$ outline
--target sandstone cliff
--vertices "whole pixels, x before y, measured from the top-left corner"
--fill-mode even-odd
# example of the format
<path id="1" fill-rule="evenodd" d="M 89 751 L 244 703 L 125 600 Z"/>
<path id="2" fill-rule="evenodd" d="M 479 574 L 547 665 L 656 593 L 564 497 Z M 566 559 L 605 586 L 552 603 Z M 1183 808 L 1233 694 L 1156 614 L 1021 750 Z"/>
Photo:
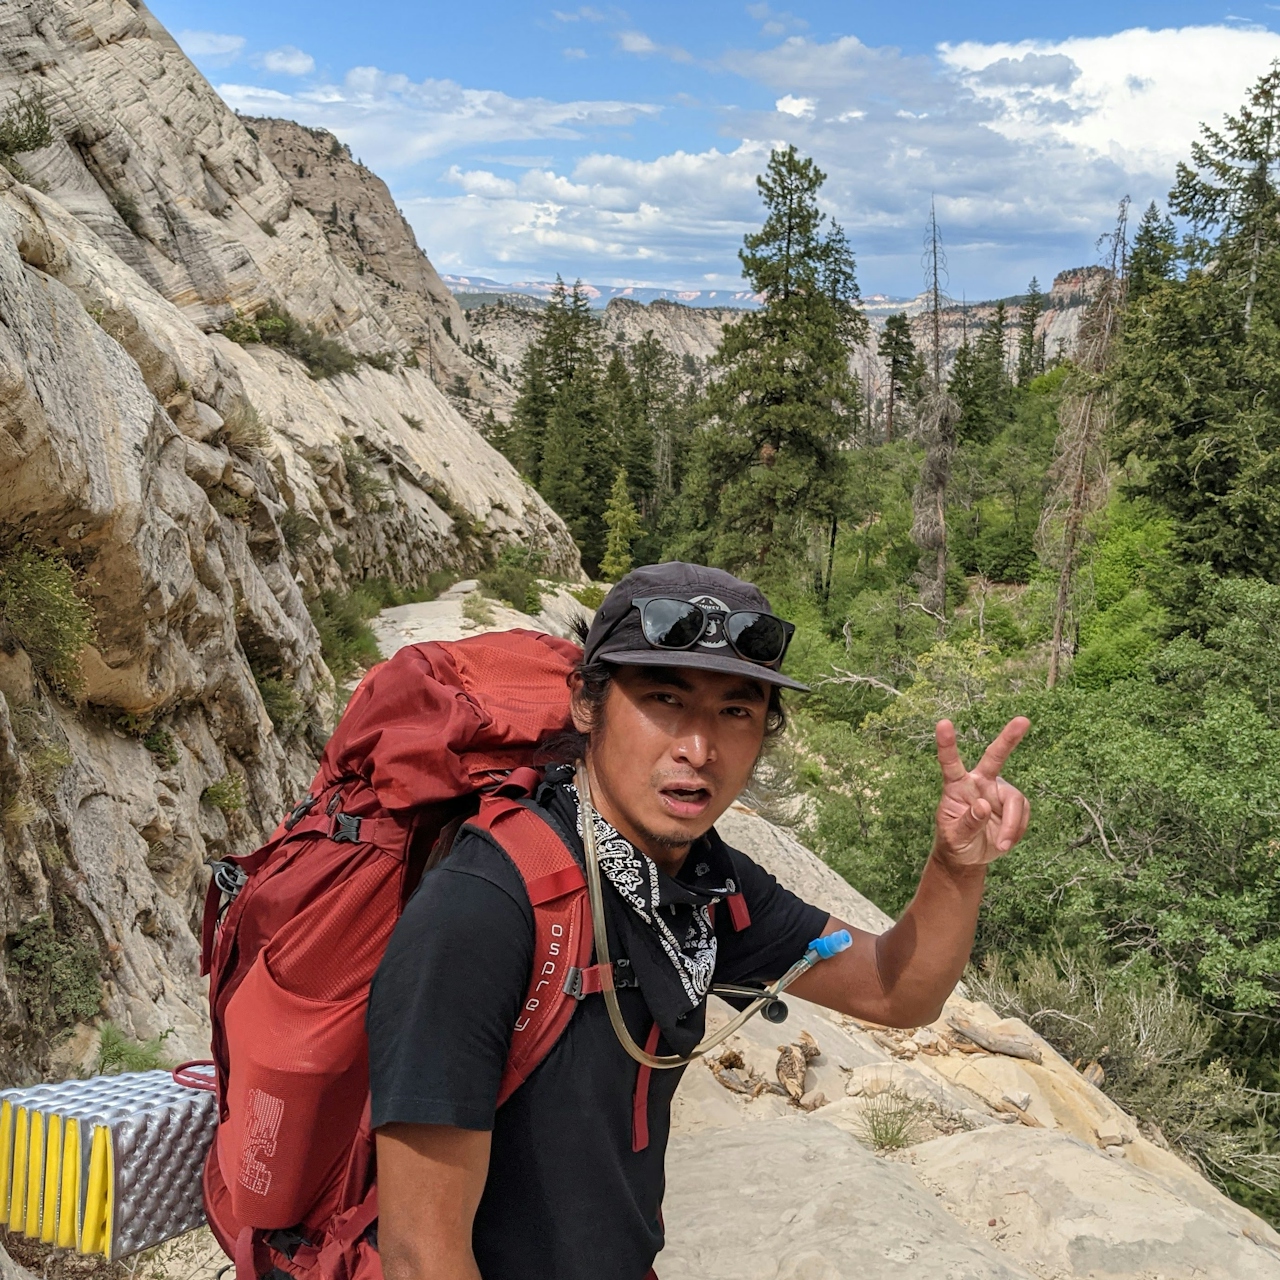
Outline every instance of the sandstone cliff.
<path id="1" fill-rule="evenodd" d="M 412 309 L 381 303 L 386 286 L 345 259 L 242 123 L 213 92 L 139 0 L 25 0 L 0 7 L 0 113 L 21 93 L 39 93 L 49 116 L 49 141 L 0 168 L 0 584 L 9 572 L 0 658 L 0 1080 L 14 1083 L 48 1070 L 56 1044 L 71 1057 L 86 1051 L 87 1025 L 105 1015 L 138 1040 L 169 1032 L 172 1053 L 200 1054 L 207 1030 L 194 941 L 209 859 L 251 849 L 309 778 L 337 696 L 307 604 L 324 589 L 338 595 L 366 575 L 414 585 L 441 567 L 470 568 L 512 541 L 541 546 L 554 573 L 579 574 L 575 547 L 560 520 L 457 413 L 418 359 Z M 20 558 L 67 580 L 90 606 L 95 637 L 83 654 L 78 682 L 54 679 L 40 653 L 44 600 L 11 587 Z M 291 343 L 255 343 L 246 317 L 289 313 Z M 434 274 L 423 259 L 413 280 L 429 295 Z M 266 711 L 262 689 L 275 690 L 277 724 Z M 383 262 L 402 266 L 392 235 Z"/>

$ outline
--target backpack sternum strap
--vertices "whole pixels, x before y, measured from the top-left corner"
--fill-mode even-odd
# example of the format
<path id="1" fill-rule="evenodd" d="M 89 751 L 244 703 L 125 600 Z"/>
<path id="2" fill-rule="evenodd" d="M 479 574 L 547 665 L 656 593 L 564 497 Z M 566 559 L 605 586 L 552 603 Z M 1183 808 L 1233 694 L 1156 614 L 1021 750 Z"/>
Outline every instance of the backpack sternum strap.
<path id="1" fill-rule="evenodd" d="M 565 989 L 572 970 L 585 969 L 590 959 L 593 941 L 583 871 L 555 830 L 528 807 L 506 797 L 494 797 L 484 800 L 479 813 L 468 825 L 486 833 L 503 848 L 522 876 L 534 915 L 535 937 L 530 984 L 514 1028 L 509 1056 L 499 1089 L 498 1106 L 505 1102 L 548 1054 L 565 1029 L 578 1003 Z"/>

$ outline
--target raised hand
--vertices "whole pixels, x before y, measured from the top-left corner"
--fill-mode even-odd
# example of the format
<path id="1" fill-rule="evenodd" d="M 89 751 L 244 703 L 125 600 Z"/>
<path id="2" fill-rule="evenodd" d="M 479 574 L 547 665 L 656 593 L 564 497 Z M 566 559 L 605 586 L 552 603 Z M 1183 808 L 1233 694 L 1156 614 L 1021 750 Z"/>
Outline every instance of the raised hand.
<path id="1" fill-rule="evenodd" d="M 988 747 L 973 771 L 967 770 L 958 752 L 954 725 L 946 719 L 936 725 L 937 755 L 943 779 L 943 791 L 936 815 L 934 853 L 953 867 L 980 867 L 1006 854 L 1024 835 L 1030 816 L 1030 804 L 1024 795 L 1000 776 L 1002 768 L 1029 728 L 1029 719 L 1015 716 Z"/>

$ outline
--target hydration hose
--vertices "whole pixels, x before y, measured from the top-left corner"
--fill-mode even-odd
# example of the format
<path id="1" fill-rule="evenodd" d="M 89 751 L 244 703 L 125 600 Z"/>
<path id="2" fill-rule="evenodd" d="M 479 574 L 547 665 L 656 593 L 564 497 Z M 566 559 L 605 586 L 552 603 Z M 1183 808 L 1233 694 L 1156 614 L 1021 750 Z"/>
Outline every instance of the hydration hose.
<path id="1" fill-rule="evenodd" d="M 601 987 L 610 1023 L 624 1051 L 640 1064 L 657 1069 L 670 1069 L 684 1066 L 721 1044 L 758 1012 L 779 1003 L 777 998 L 792 982 L 819 962 L 837 954 L 853 944 L 848 930 L 841 930 L 811 942 L 803 957 L 790 967 L 782 977 L 761 992 L 749 988 L 713 985 L 711 993 L 733 996 L 755 996 L 751 1004 L 719 1031 L 700 1043 L 689 1055 L 653 1056 L 635 1042 L 626 1026 L 613 984 L 595 831 L 595 816 L 585 762 L 578 761 L 575 778 L 580 806 L 587 881 L 597 961 L 602 977 Z"/>

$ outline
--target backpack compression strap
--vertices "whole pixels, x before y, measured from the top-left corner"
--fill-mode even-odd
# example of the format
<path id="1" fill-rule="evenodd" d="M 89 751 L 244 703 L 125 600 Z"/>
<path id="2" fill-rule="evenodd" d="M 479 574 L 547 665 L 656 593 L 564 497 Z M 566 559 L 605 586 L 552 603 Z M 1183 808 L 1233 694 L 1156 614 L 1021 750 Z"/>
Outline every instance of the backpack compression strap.
<path id="1" fill-rule="evenodd" d="M 500 1107 L 544 1059 L 564 1031 L 578 1003 L 566 989 L 578 972 L 587 968 L 592 952 L 593 938 L 583 872 L 558 834 L 534 812 L 507 796 L 485 797 L 479 812 L 467 825 L 486 833 L 503 848 L 521 874 L 533 911 L 535 926 L 534 953 L 530 985 L 514 1029 L 509 1057 L 501 1082 L 497 1102 Z"/>

